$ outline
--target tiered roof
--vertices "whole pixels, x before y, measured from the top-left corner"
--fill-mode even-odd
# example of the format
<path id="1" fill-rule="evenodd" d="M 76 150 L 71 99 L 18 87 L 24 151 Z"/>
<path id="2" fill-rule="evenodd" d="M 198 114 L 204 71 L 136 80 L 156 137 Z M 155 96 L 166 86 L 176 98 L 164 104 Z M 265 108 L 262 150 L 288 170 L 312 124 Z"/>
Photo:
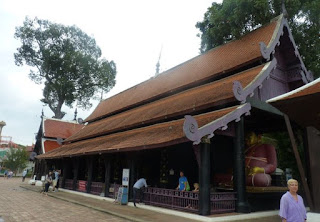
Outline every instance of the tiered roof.
<path id="1" fill-rule="evenodd" d="M 242 114 L 248 114 L 251 105 L 245 103 L 247 96 L 252 94 L 270 75 L 277 63 L 272 55 L 279 40 L 285 20 L 281 15 L 278 18 L 239 39 L 213 49 L 142 83 L 135 86 L 101 102 L 94 111 L 86 120 L 89 124 L 77 133 L 67 139 L 65 145 L 38 158 L 57 158 L 107 152 L 114 152 L 162 147 L 189 141 L 183 131 L 189 127 L 193 131 L 193 123 L 189 126 L 185 122 L 184 116 L 192 114 L 194 118 L 187 117 L 187 120 L 196 121 L 197 125 L 197 135 L 187 135 L 189 139 L 199 143 L 199 136 L 211 134 L 216 130 L 222 130 L 227 128 L 227 124 L 238 119 Z M 270 51 L 269 55 L 265 54 Z"/>

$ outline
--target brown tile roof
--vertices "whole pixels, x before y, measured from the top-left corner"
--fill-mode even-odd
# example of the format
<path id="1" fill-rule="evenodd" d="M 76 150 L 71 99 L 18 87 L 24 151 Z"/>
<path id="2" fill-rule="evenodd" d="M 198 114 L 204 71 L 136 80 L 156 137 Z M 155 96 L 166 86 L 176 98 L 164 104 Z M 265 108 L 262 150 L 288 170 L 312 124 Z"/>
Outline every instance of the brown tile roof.
<path id="1" fill-rule="evenodd" d="M 64 139 L 69 137 L 73 134 L 79 131 L 79 130 L 84 126 L 77 123 L 68 122 L 60 120 L 52 119 L 44 119 L 44 135 L 45 137 L 56 138 L 60 138 Z"/>
<path id="2" fill-rule="evenodd" d="M 93 154 L 107 152 L 112 152 L 132 150 L 137 150 L 161 147 L 162 146 L 166 146 L 188 141 L 183 132 L 183 127 L 184 119 L 180 119 L 178 120 L 156 124 L 149 126 L 109 135 L 86 140 L 74 143 L 67 144 L 48 153 L 39 156 L 36 158 L 43 158 L 47 159 L 74 156 L 74 155 Z M 236 106 L 195 116 L 198 123 L 199 127 L 203 126 L 208 123 L 218 119 L 231 112 L 232 112 L 240 106 Z"/>
<path id="3" fill-rule="evenodd" d="M 244 36 L 240 40 L 233 41 L 213 49 L 165 72 L 152 79 L 146 81 L 116 95 L 101 102 L 90 116 L 85 121 L 92 121 L 96 119 L 128 108 L 151 100 L 167 94 L 171 94 L 179 89 L 183 89 L 212 78 L 217 77 L 224 73 L 237 69 L 262 58 L 259 45 L 259 42 L 263 42 L 267 45 L 269 44 L 275 31 L 278 20 L 274 20 L 269 24 L 258 29 Z"/>
<path id="4" fill-rule="evenodd" d="M 46 153 L 57 148 L 61 146 L 61 145 L 58 144 L 57 141 L 53 141 L 47 140 L 45 141 L 44 142 L 44 147 L 45 153 Z"/>
<path id="5" fill-rule="evenodd" d="M 264 67 L 265 66 L 262 65 L 226 78 L 179 93 L 127 111 L 96 122 L 90 123 L 77 133 L 68 138 L 67 141 L 73 141 L 77 140 L 105 134 L 120 130 L 136 127 L 142 124 L 154 123 L 160 120 L 164 120 L 179 115 L 179 116 L 192 113 L 210 107 L 212 107 L 230 102 L 235 101 L 234 95 L 232 89 L 234 81 L 240 81 L 240 82 L 244 88 L 255 79 Z"/>
<path id="6" fill-rule="evenodd" d="M 273 106 L 274 106 L 282 112 L 289 116 L 290 119 L 294 121 L 300 125 L 305 127 L 312 126 L 320 130 L 320 102 L 319 104 L 320 98 L 320 78 L 308 84 L 297 89 L 280 96 L 271 99 L 267 101 Z"/>
<path id="7" fill-rule="evenodd" d="M 32 145 L 28 146 L 26 146 L 26 151 L 28 152 L 32 152 L 35 146 L 33 143 Z"/>

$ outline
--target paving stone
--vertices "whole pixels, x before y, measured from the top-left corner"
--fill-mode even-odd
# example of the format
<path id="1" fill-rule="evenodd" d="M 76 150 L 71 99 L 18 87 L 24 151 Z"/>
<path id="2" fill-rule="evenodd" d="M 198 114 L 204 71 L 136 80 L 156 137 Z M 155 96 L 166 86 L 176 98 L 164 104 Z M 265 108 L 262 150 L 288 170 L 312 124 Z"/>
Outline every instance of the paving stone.
<path id="1" fill-rule="evenodd" d="M 40 194 L 39 192 L 35 192 L 21 188 L 20 185 L 22 185 L 21 178 L 17 178 L 5 179 L 0 176 L 0 188 L 1 192 L 0 197 L 0 217 L 6 222 L 49 221 L 73 222 L 92 221 L 124 222 L 129 220 L 122 219 L 102 212 L 101 212 L 65 201 Z M 23 183 L 27 185 L 27 180 Z"/>

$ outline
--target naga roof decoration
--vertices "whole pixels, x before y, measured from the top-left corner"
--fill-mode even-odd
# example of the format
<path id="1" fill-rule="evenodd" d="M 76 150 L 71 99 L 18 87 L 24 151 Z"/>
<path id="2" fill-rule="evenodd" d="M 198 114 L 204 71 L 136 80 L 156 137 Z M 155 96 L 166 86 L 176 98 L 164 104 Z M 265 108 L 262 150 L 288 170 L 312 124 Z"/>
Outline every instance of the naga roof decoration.
<path id="1" fill-rule="evenodd" d="M 301 71 L 300 73 L 305 84 L 306 84 L 314 79 L 310 71 L 307 70 L 303 62 L 291 32 L 288 22 L 284 17 L 282 13 L 281 15 L 273 20 L 277 20 L 277 24 L 273 35 L 268 45 L 266 45 L 264 41 L 259 43 L 262 56 L 266 59 L 269 60 L 274 56 L 276 46 L 280 46 L 280 37 L 284 35 L 285 28 L 288 33 L 289 37 L 294 48 L 296 57 L 300 60 L 301 67 Z"/>
<path id="2" fill-rule="evenodd" d="M 205 136 L 208 136 L 208 138 L 212 138 L 214 136 L 214 132 L 219 129 L 221 130 L 225 130 L 228 128 L 228 124 L 233 121 L 237 121 L 236 122 L 240 121 L 240 117 L 243 115 L 250 115 L 251 104 L 247 103 L 240 106 L 236 109 L 220 118 L 213 121 L 199 128 L 196 119 L 189 115 L 185 115 L 185 121 L 183 126 L 183 130 L 186 136 L 189 140 L 193 141 L 195 145 L 200 143 L 201 142 L 201 138 Z"/>

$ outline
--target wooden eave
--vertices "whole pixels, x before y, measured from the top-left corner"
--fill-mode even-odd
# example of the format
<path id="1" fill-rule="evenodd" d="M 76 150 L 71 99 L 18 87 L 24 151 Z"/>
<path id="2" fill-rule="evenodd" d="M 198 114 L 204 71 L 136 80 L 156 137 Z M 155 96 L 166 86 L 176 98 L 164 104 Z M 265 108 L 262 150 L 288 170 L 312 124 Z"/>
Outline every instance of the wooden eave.
<path id="1" fill-rule="evenodd" d="M 177 120 L 156 124 L 149 126 L 126 131 L 90 139 L 64 145 L 43 155 L 37 156 L 38 159 L 49 159 L 87 155 L 99 154 L 109 152 L 132 151 L 155 148 L 172 145 L 188 141 L 183 132 L 183 125 L 184 119 Z M 229 116 L 240 108 L 238 106 L 228 108 L 195 116 L 195 118 L 199 125 L 201 127 L 209 123 L 216 121 L 220 122 L 224 116 Z M 243 108 L 244 105 L 239 106 Z"/>
<path id="2" fill-rule="evenodd" d="M 96 122 L 90 123 L 77 133 L 70 137 L 65 141 L 70 142 L 90 138 L 123 130 L 144 126 L 144 125 L 167 121 L 173 118 L 181 117 L 184 115 L 193 113 L 210 108 L 212 110 L 216 109 L 214 107 L 220 106 L 223 104 L 235 103 L 237 101 L 234 95 L 233 87 L 235 81 L 239 82 L 245 89 L 259 76 L 266 78 L 267 74 L 264 72 L 270 72 L 270 67 L 276 64 L 267 63 L 226 78 L 188 90 L 136 108 L 127 111 Z M 249 92 L 252 93 L 253 89 Z"/>
<path id="3" fill-rule="evenodd" d="M 277 97 L 271 99 L 266 102 L 270 103 L 273 106 L 280 110 L 284 113 L 288 115 L 290 119 L 294 121 L 303 127 L 312 126 L 320 130 L 320 78 L 308 84 L 297 89 Z"/>

